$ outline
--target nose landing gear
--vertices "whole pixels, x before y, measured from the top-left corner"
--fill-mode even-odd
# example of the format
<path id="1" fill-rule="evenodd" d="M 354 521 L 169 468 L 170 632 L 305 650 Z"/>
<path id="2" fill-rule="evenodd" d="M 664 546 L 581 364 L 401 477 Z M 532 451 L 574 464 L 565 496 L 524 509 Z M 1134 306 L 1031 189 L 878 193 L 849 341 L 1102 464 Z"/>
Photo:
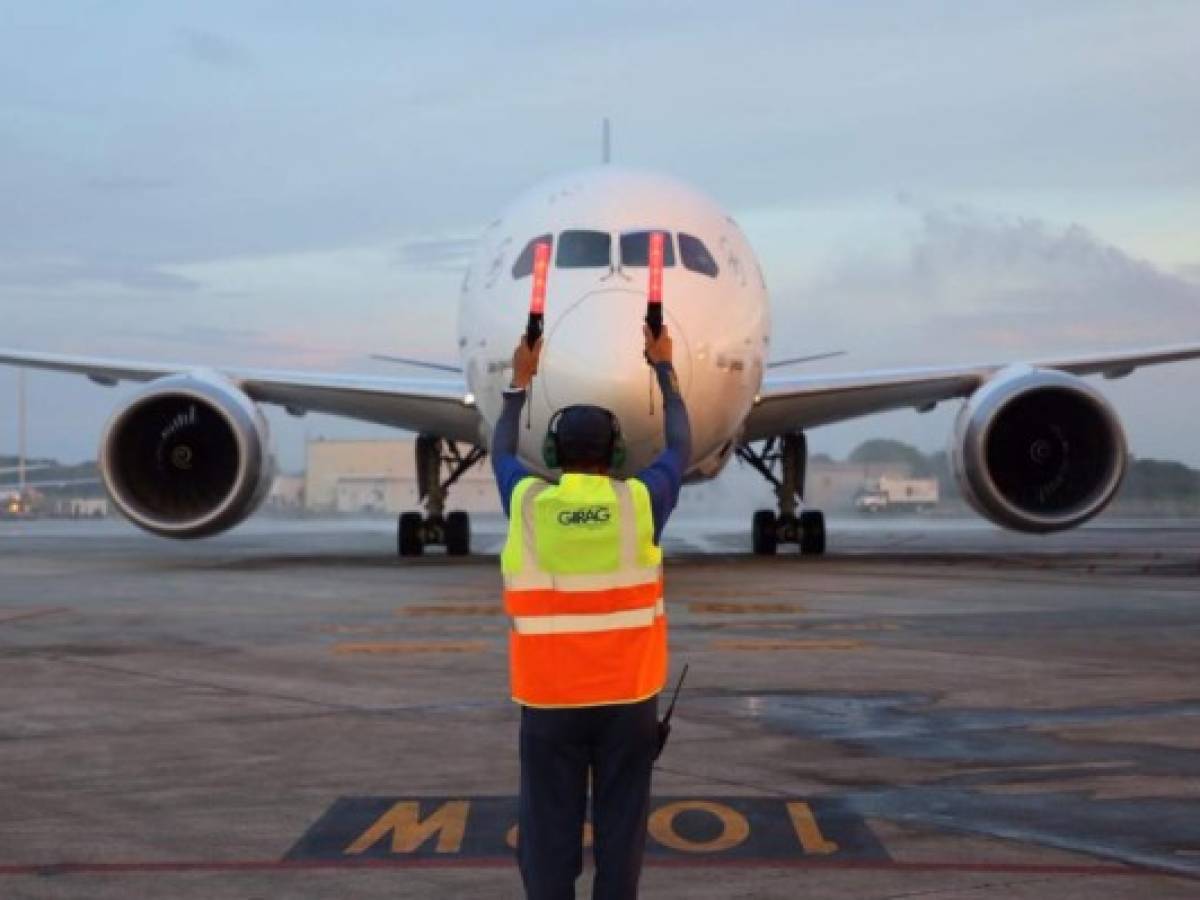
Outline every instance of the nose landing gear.
<path id="1" fill-rule="evenodd" d="M 415 445 L 418 491 L 425 508 L 425 516 L 418 512 L 405 512 L 399 516 L 397 544 L 398 554 L 406 557 L 421 556 L 426 546 L 444 545 L 449 556 L 464 556 L 470 552 L 470 515 L 462 511 L 444 512 L 450 486 L 467 471 L 485 457 L 486 453 L 482 448 L 473 446 L 464 453 L 456 443 L 431 435 L 419 435 Z M 443 481 L 443 466 L 448 471 Z"/>
<path id="2" fill-rule="evenodd" d="M 739 458 L 748 463 L 774 485 L 778 503 L 778 513 L 772 510 L 760 510 L 755 513 L 752 522 L 752 550 L 757 555 L 775 555 L 780 544 L 797 544 L 802 555 L 822 555 L 826 549 L 826 532 L 823 512 L 803 509 L 797 516 L 797 507 L 803 503 L 807 461 L 807 441 L 803 432 L 792 432 L 777 438 L 770 438 L 757 450 L 748 445 L 739 446 L 736 451 Z"/>

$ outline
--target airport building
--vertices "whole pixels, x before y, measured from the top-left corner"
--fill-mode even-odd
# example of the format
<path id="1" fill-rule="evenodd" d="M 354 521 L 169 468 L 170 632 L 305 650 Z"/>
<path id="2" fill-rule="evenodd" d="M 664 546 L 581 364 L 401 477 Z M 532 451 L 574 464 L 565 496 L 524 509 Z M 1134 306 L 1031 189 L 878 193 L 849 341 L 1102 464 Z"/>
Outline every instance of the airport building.
<path id="1" fill-rule="evenodd" d="M 421 509 L 415 469 L 415 439 L 388 440 L 314 440 L 307 443 L 304 485 L 304 507 L 308 512 L 351 514 L 394 514 Z M 485 461 L 462 476 L 451 489 L 448 509 L 475 512 L 500 512 L 499 499 L 489 464 Z"/>
<path id="2" fill-rule="evenodd" d="M 279 476 L 268 506 L 279 512 L 302 508 L 308 513 L 361 514 L 396 514 L 420 509 L 414 462 L 414 439 L 384 440 L 313 440 L 307 444 L 305 476 Z M 906 464 L 860 464 L 814 460 L 809 467 L 807 503 L 817 508 L 848 511 L 854 508 L 855 498 L 870 484 L 882 477 L 907 478 L 912 474 Z M 735 474 L 731 485 L 729 472 L 717 481 L 690 486 L 681 493 L 679 511 L 684 514 L 705 514 L 770 504 L 769 493 L 755 481 L 756 492 L 764 495 L 753 500 Z M 490 466 L 486 460 L 461 477 L 451 489 L 448 508 L 474 512 L 501 512 Z"/>
<path id="3" fill-rule="evenodd" d="M 73 497 L 56 498 L 47 504 L 46 513 L 50 516 L 62 518 L 104 518 L 111 514 L 109 499 L 103 496 L 71 496 Z"/>
<path id="4" fill-rule="evenodd" d="M 910 479 L 911 467 L 904 463 L 866 464 L 815 459 L 808 466 L 806 493 L 806 506 L 837 512 L 854 511 L 856 498 L 881 479 Z M 687 486 L 680 494 L 678 512 L 685 515 L 747 514 L 755 509 L 773 507 L 775 502 L 772 487 L 734 460 L 717 480 Z"/>

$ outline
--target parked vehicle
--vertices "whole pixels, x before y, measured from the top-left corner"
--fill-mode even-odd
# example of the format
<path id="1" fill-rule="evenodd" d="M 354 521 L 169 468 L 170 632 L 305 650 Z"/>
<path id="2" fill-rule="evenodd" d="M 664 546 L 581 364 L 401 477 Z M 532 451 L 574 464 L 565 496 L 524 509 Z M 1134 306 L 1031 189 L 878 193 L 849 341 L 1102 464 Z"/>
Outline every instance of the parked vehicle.
<path id="1" fill-rule="evenodd" d="M 899 478 L 891 476 L 881 476 L 862 490 L 855 499 L 855 508 L 862 514 L 877 514 L 887 512 L 923 512 L 936 506 L 939 501 L 939 484 L 936 478 Z"/>

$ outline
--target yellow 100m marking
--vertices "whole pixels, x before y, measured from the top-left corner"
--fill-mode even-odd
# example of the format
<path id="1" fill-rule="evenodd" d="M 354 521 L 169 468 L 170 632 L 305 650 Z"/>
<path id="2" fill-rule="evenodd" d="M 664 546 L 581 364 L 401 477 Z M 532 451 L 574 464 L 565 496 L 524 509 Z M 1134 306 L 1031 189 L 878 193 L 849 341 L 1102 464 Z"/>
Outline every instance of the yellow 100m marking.
<path id="1" fill-rule="evenodd" d="M 432 850 L 438 854 L 453 854 L 461 852 L 472 808 L 470 799 L 446 800 L 423 817 L 418 800 L 397 801 L 344 849 L 346 855 L 360 855 L 386 841 L 392 854 L 404 854 Z M 650 815 L 648 825 L 650 838 L 664 848 L 687 854 L 718 854 L 743 846 L 752 836 L 751 823 L 745 815 L 730 805 L 712 799 L 673 800 L 656 807 Z M 784 805 L 796 840 L 796 848 L 806 855 L 825 856 L 839 852 L 839 845 L 825 836 L 810 805 L 803 801 L 786 801 Z M 677 827 L 679 817 L 686 813 L 698 814 L 710 820 L 712 836 L 701 840 L 684 834 Z M 511 825 L 503 831 L 507 845 L 515 848 L 518 838 L 517 825 Z M 584 846 L 591 845 L 592 832 L 589 824 L 584 830 Z"/>
<path id="2" fill-rule="evenodd" d="M 457 853 L 461 849 L 471 802 L 464 800 L 448 801 L 422 820 L 418 801 L 405 800 L 397 803 L 382 816 L 344 851 L 349 855 L 361 854 L 386 837 L 391 835 L 391 852 L 396 853 L 412 853 L 436 835 L 437 839 L 436 849 L 437 853 Z"/>

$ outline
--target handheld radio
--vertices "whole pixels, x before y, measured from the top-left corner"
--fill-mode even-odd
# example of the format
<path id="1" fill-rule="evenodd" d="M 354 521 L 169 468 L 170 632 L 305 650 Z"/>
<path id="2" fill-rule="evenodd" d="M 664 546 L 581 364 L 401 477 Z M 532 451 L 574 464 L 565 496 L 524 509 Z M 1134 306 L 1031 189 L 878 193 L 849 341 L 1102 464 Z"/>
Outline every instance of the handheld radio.
<path id="1" fill-rule="evenodd" d="M 672 698 L 664 717 L 657 725 L 657 748 L 653 759 L 657 760 L 662 753 L 671 732 L 671 720 L 678 697 L 688 671 L 689 665 L 685 664 L 675 688 Z"/>

